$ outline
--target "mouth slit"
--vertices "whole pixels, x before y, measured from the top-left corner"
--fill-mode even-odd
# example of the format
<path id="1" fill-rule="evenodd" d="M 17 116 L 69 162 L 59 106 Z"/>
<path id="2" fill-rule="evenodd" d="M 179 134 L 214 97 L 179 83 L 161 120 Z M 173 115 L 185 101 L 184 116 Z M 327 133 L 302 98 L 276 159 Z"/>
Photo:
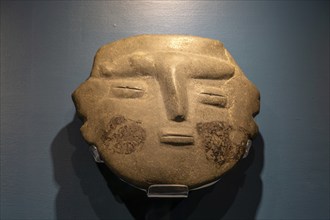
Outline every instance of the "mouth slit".
<path id="1" fill-rule="evenodd" d="M 166 135 L 162 135 L 162 137 L 185 137 L 189 138 L 194 137 L 190 135 L 178 134 L 164 134 Z"/>
<path id="2" fill-rule="evenodd" d="M 193 136 L 183 135 L 175 134 L 177 135 L 164 135 L 160 137 L 160 142 L 166 144 L 174 145 L 175 146 L 192 145 L 194 143 L 194 139 Z"/>
<path id="3" fill-rule="evenodd" d="M 194 143 L 194 134 L 192 129 L 187 127 L 165 127 L 161 129 L 159 136 L 160 139 L 159 139 L 161 143 L 170 145 L 175 146 L 193 145 Z"/>

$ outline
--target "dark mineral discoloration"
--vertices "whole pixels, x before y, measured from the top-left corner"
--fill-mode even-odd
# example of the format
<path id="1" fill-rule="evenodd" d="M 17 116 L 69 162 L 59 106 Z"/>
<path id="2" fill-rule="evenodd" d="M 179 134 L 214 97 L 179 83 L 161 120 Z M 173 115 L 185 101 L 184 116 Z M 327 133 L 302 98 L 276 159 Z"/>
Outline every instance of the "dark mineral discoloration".
<path id="1" fill-rule="evenodd" d="M 207 159 L 211 160 L 220 165 L 221 165 L 228 161 L 233 159 L 236 160 L 240 159 L 244 151 L 245 144 L 247 140 L 247 136 L 244 132 L 244 140 L 242 140 L 242 144 L 238 145 L 233 143 L 230 138 L 230 133 L 236 130 L 233 127 L 224 122 L 220 121 L 211 121 L 213 122 L 201 123 L 197 123 L 197 131 L 201 138 L 201 143 L 204 148 L 206 155 Z M 243 132 L 241 127 L 237 131 Z"/>
<path id="2" fill-rule="evenodd" d="M 145 141 L 146 137 L 146 133 L 144 129 L 140 126 L 138 122 L 126 119 L 122 116 L 114 116 L 109 122 L 102 136 L 102 140 L 105 146 L 112 150 L 113 152 L 121 154 L 130 154 L 141 148 Z"/>

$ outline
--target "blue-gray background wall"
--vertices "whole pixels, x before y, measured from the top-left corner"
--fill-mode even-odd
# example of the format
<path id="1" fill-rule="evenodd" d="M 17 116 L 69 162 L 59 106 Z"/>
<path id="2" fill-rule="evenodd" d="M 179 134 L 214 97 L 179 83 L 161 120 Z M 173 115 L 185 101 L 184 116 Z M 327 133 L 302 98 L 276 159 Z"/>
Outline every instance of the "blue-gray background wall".
<path id="1" fill-rule="evenodd" d="M 1 1 L 1 219 L 132 219 L 146 216 L 150 218 L 195 219 L 314 219 L 329 219 L 329 2 L 325 1 L 232 1 L 196 1 L 192 2 L 138 1 Z M 95 165 L 89 153 L 88 147 L 79 134 L 80 121 L 75 116 L 75 110 L 70 96 L 76 87 L 88 77 L 96 50 L 103 44 L 125 37 L 143 33 L 170 33 L 196 35 L 221 40 L 232 54 L 250 80 L 256 84 L 261 93 L 261 111 L 256 119 L 260 129 L 260 134 L 255 141 L 251 155 L 235 170 L 214 187 L 193 193 L 187 201 L 148 201 L 133 189 L 122 184 L 103 167 Z"/>

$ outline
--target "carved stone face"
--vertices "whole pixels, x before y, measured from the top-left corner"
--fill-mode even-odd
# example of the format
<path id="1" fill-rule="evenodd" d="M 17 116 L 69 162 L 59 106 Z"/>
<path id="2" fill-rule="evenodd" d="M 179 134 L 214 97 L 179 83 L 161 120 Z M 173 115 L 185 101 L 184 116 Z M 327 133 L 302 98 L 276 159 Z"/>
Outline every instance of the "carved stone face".
<path id="1" fill-rule="evenodd" d="M 220 41 L 198 37 L 177 35 L 142 35 L 124 39 L 101 47 L 96 54 L 91 76 L 72 94 L 78 113 L 85 119 L 81 131 L 86 141 L 96 146 L 107 166 L 124 180 L 140 188 L 146 188 L 153 184 L 186 184 L 190 189 L 198 187 L 216 180 L 236 164 L 242 157 L 245 151 L 247 141 L 255 136 L 258 130 L 253 118 L 259 110 L 259 91 L 246 77 Z"/>

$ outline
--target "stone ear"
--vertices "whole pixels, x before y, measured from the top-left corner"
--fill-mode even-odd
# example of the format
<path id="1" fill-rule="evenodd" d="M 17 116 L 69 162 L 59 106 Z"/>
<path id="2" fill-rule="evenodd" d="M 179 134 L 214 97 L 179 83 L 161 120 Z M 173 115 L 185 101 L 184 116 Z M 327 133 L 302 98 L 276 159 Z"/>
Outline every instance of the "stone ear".
<path id="1" fill-rule="evenodd" d="M 105 82 L 99 79 L 94 77 L 90 77 L 88 80 L 83 83 L 73 92 L 72 97 L 74 103 L 77 111 L 81 116 L 86 117 L 93 111 L 94 111 L 98 101 L 102 98 L 108 94 L 108 87 Z"/>

